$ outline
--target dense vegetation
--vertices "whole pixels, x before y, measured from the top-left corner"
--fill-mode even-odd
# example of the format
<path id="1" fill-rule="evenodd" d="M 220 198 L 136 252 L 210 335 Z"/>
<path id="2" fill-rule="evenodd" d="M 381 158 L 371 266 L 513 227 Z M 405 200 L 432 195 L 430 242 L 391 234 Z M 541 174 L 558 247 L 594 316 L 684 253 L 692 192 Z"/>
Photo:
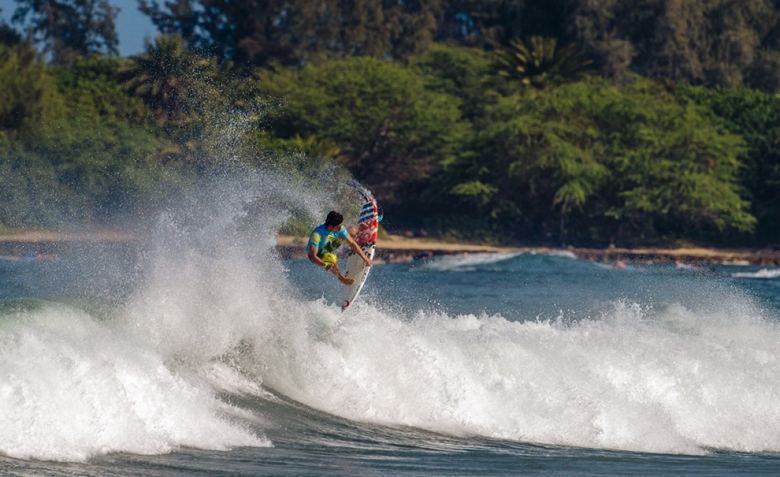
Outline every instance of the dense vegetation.
<path id="1" fill-rule="evenodd" d="M 428 2 L 265 0 L 239 2 L 212 0 L 138 1 L 161 32 L 137 57 L 118 58 L 114 8 L 108 0 L 18 0 L 13 23 L 0 25 L 0 227 L 7 229 L 100 225 L 128 219 L 154 209 L 175 191 L 185 191 L 227 164 L 282 169 L 315 181 L 343 168 L 372 190 L 386 209 L 388 228 L 422 228 L 443 237 L 509 242 L 607 246 L 669 243 L 682 239 L 722 245 L 780 243 L 780 1 L 760 0 L 640 0 L 633 2 L 574 0 L 432 0 Z"/>

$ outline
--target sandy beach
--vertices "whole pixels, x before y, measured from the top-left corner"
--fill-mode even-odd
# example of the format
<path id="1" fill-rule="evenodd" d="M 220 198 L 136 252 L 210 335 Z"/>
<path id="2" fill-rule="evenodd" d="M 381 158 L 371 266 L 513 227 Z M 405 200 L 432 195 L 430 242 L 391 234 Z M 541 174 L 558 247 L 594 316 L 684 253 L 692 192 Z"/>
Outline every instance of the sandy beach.
<path id="1" fill-rule="evenodd" d="M 513 253 L 517 252 L 554 253 L 570 253 L 580 259 L 601 262 L 614 262 L 618 260 L 626 262 L 673 262 L 677 261 L 696 264 L 711 263 L 739 265 L 757 265 L 780 266 L 780 252 L 769 249 L 717 249 L 697 247 L 669 248 L 617 248 L 595 249 L 570 247 L 562 248 L 540 247 L 507 247 L 462 243 L 450 243 L 428 238 L 410 238 L 392 235 L 378 240 L 377 245 L 377 254 L 380 259 L 391 260 L 402 260 L 422 255 L 432 255 L 466 253 Z M 291 256 L 304 256 L 307 238 L 302 237 L 277 236 L 277 244 L 284 255 Z"/>
<path id="2" fill-rule="evenodd" d="M 45 231 L 26 231 L 17 233 L 0 235 L 0 243 L 35 243 L 58 242 L 130 242 L 138 240 L 137 236 L 129 233 L 112 230 L 105 230 L 101 231 L 76 233 Z"/>
<path id="3" fill-rule="evenodd" d="M 467 253 L 504 253 L 531 252 L 547 254 L 570 253 L 580 259 L 608 263 L 620 260 L 626 262 L 672 262 L 677 261 L 694 264 L 722 264 L 780 266 L 780 251 L 769 249 L 719 249 L 690 246 L 679 248 L 660 248 L 656 247 L 595 249 L 570 247 L 564 248 L 538 247 L 505 247 L 468 243 L 452 243 L 429 238 L 413 238 L 391 235 L 379 239 L 377 245 L 377 258 L 384 261 L 405 261 L 424 256 Z M 105 230 L 79 233 L 72 233 L 45 231 L 30 231 L 0 235 L 0 255 L 41 254 L 54 254 L 75 246 L 91 243 L 120 244 L 144 241 L 142 237 L 124 231 Z M 305 256 L 306 237 L 277 236 L 277 248 L 284 257 L 301 258 Z"/>

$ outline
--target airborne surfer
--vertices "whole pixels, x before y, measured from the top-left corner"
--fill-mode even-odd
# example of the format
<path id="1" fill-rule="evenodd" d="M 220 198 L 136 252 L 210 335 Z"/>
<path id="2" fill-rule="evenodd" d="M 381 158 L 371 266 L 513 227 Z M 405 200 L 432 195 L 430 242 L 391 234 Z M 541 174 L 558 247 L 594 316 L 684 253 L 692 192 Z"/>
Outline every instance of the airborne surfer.
<path id="1" fill-rule="evenodd" d="M 333 252 L 341 246 L 343 240 L 347 242 L 354 253 L 361 257 L 361 258 L 369 268 L 374 263 L 367 257 L 352 237 L 358 232 L 358 228 L 354 227 L 344 228 L 343 223 L 343 216 L 334 210 L 327 215 L 326 221 L 314 229 L 311 233 L 307 247 L 309 260 L 313 263 L 336 275 L 341 283 L 345 285 L 352 285 L 356 279 L 345 277 L 339 269 L 336 256 Z"/>

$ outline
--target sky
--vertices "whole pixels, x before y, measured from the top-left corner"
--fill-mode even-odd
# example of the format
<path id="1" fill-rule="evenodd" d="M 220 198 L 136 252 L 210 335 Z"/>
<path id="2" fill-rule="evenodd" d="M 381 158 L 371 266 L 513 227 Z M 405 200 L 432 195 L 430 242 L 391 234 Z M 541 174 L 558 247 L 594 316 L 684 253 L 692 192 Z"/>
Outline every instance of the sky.
<path id="1" fill-rule="evenodd" d="M 156 29 L 148 17 L 142 14 L 138 9 L 138 4 L 137 0 L 112 0 L 110 3 L 120 9 L 117 19 L 117 31 L 119 39 L 119 52 L 121 56 L 129 56 L 137 54 L 143 51 L 144 43 L 144 39 L 148 37 L 153 38 L 156 34 Z M 17 3 L 13 0 L 0 0 L 0 8 L 2 12 L 0 16 L 10 22 L 10 19 L 17 7 Z M 18 28 L 17 24 L 13 26 Z"/>

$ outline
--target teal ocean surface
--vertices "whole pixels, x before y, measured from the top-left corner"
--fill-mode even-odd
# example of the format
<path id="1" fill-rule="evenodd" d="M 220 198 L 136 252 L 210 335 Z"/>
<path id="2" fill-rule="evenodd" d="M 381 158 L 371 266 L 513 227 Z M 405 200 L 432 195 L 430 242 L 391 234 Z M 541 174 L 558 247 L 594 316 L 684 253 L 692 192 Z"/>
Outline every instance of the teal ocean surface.
<path id="1" fill-rule="evenodd" d="M 285 214 L 268 213 L 255 233 L 233 224 L 242 207 L 219 207 L 219 213 L 198 209 L 199 216 L 171 213 L 160 217 L 148 242 L 132 246 L 83 246 L 47 260 L 0 258 L 0 474 L 120 476 L 335 475 L 698 474 L 770 474 L 780 472 L 780 275 L 773 269 L 719 265 L 696 271 L 649 263 L 621 271 L 561 254 L 484 254 L 455 255 L 375 267 L 358 302 L 343 315 L 335 302 L 339 291 L 336 279 L 305 261 L 280 259 L 273 247 L 273 234 Z M 325 206 L 314 204 L 313 216 Z"/>

